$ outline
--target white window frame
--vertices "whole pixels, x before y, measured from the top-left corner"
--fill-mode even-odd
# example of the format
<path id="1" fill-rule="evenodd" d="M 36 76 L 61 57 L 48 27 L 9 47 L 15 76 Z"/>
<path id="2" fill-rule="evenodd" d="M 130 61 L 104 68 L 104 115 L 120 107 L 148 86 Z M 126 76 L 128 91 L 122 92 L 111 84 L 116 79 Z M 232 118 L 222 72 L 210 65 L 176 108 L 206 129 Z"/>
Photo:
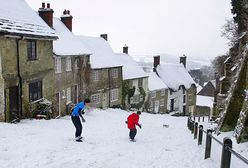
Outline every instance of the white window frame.
<path id="1" fill-rule="evenodd" d="M 156 98 L 156 91 L 152 91 L 151 94 L 151 98 Z"/>
<path id="2" fill-rule="evenodd" d="M 71 87 L 69 87 L 68 89 L 67 87 L 66 94 L 66 98 L 67 102 L 71 102 Z"/>
<path id="3" fill-rule="evenodd" d="M 62 72 L 61 63 L 61 57 L 55 57 L 55 73 L 61 73 Z"/>
<path id="4" fill-rule="evenodd" d="M 100 104 L 101 102 L 101 94 L 99 93 L 97 94 L 95 94 L 91 95 L 91 99 L 94 104 Z"/>
<path id="5" fill-rule="evenodd" d="M 165 94 L 165 90 L 161 90 L 161 96 L 164 96 Z"/>
<path id="6" fill-rule="evenodd" d="M 110 92 L 110 100 L 111 102 L 118 101 L 119 94 L 119 90 L 117 89 L 112 89 Z"/>
<path id="7" fill-rule="evenodd" d="M 117 77 L 118 79 L 118 69 L 114 68 L 116 69 L 112 69 L 111 72 L 111 77 L 116 79 Z"/>
<path id="8" fill-rule="evenodd" d="M 68 71 L 72 71 L 71 61 L 71 57 L 66 57 L 66 69 L 67 73 Z"/>
<path id="9" fill-rule="evenodd" d="M 79 64 L 79 58 L 75 58 L 74 64 L 74 68 L 77 69 L 79 69 L 78 62 Z"/>
<path id="10" fill-rule="evenodd" d="M 164 99 L 160 99 L 159 103 L 161 107 L 162 106 L 165 106 L 165 102 Z"/>
<path id="11" fill-rule="evenodd" d="M 99 74 L 99 70 L 96 70 L 92 71 L 92 80 L 95 81 L 99 81 L 100 79 Z"/>

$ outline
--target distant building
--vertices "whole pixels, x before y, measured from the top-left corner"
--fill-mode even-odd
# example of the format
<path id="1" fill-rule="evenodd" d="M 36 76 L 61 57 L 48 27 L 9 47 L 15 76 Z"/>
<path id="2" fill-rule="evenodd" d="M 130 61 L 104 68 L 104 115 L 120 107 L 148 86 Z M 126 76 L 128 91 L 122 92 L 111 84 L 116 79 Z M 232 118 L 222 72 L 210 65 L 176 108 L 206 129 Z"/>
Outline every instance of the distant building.
<path id="1" fill-rule="evenodd" d="M 148 82 L 148 98 L 146 110 L 149 112 L 162 113 L 166 113 L 167 111 L 168 88 L 164 82 L 159 78 L 155 72 L 153 72 L 149 75 Z"/>
<path id="2" fill-rule="evenodd" d="M 168 86 L 169 90 L 168 96 L 167 109 L 170 112 L 176 112 L 181 115 L 189 115 L 194 113 L 196 104 L 196 85 L 194 81 L 186 69 L 186 56 L 180 57 L 180 63 L 183 63 L 181 64 L 172 64 L 166 63 L 160 64 L 160 56 L 155 56 L 154 59 L 154 70 L 164 83 Z"/>
<path id="3" fill-rule="evenodd" d="M 140 66 L 133 59 L 128 53 L 128 47 L 126 46 L 124 47 L 123 48 L 123 53 L 115 54 L 118 59 L 123 65 L 123 86 L 122 99 L 124 108 L 127 109 L 133 108 L 143 110 L 144 108 L 145 102 L 147 101 L 148 85 L 148 76 Z"/>
<path id="4" fill-rule="evenodd" d="M 91 50 L 92 54 L 90 57 L 90 63 L 91 67 L 90 74 L 86 91 L 83 97 L 89 97 L 92 101 L 93 106 L 100 108 L 117 107 L 121 106 L 122 102 L 122 79 L 123 81 L 122 72 L 122 64 L 117 58 L 111 47 L 107 41 L 107 34 L 102 34 L 101 37 L 77 36 L 80 40 L 87 48 Z"/>
<path id="5" fill-rule="evenodd" d="M 214 97 L 216 90 L 216 81 L 214 80 L 212 80 L 204 84 L 203 88 L 197 93 L 198 95 L 207 96 Z"/>

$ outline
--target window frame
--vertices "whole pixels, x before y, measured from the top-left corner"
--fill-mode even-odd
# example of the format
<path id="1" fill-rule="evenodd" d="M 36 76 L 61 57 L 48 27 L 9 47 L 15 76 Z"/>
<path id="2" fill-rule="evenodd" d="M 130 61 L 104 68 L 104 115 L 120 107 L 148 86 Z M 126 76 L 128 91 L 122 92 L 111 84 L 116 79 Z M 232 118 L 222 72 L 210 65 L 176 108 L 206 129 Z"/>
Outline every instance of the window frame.
<path id="1" fill-rule="evenodd" d="M 33 61 L 38 59 L 37 52 L 37 40 L 33 40 L 29 39 L 27 41 L 27 60 L 29 61 Z"/>
<path id="2" fill-rule="evenodd" d="M 55 57 L 55 72 L 56 74 L 61 73 L 62 73 L 62 66 L 61 61 L 61 57 Z"/>
<path id="3" fill-rule="evenodd" d="M 114 89 L 110 90 L 110 101 L 113 102 L 120 100 L 119 99 L 119 90 L 117 89 Z"/>
<path id="4" fill-rule="evenodd" d="M 36 81 L 29 83 L 28 87 L 29 89 L 29 102 L 33 102 L 42 98 L 43 94 L 42 95 L 43 87 L 42 89 L 43 85 L 42 80 L 37 80 L 39 81 Z M 37 96 L 34 95 L 37 94 Z"/>
<path id="5" fill-rule="evenodd" d="M 71 57 L 66 57 L 66 72 L 68 72 L 72 71 L 72 64 Z"/>
<path id="6" fill-rule="evenodd" d="M 101 93 L 99 93 L 91 95 L 91 101 L 95 104 L 100 104 L 102 102 Z M 95 100 L 96 100 L 96 101 L 95 102 Z"/>

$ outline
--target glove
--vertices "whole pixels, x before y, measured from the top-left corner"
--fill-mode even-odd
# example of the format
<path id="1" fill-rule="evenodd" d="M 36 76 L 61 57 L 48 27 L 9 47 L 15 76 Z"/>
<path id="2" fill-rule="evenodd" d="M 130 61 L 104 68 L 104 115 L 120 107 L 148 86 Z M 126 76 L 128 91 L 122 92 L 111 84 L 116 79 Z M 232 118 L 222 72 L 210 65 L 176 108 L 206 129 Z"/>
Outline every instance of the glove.
<path id="1" fill-rule="evenodd" d="M 138 125 L 140 129 L 142 128 L 141 124 L 139 125 Z"/>
<path id="2" fill-rule="evenodd" d="M 126 124 L 128 124 L 128 121 L 125 121 Z"/>
<path id="3" fill-rule="evenodd" d="M 85 114 L 84 109 L 83 111 L 82 109 L 81 114 Z"/>
<path id="4" fill-rule="evenodd" d="M 81 118 L 82 120 L 82 122 L 86 122 L 87 121 L 83 118 Z"/>

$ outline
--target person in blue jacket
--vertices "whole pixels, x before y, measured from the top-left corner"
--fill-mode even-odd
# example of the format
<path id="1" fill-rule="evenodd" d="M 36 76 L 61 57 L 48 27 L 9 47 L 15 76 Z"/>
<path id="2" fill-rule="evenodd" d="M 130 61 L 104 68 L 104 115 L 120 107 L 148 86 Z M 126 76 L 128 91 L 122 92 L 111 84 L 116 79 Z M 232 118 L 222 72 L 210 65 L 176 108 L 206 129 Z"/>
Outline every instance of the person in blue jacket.
<path id="1" fill-rule="evenodd" d="M 85 122 L 85 120 L 82 115 L 83 113 L 84 115 L 84 111 L 85 107 L 89 105 L 90 103 L 90 99 L 85 99 L 85 100 L 78 103 L 74 108 L 71 113 L 71 118 L 74 125 L 76 129 L 75 136 L 75 140 L 78 142 L 82 142 L 82 135 L 81 137 L 82 129 L 82 125 L 80 119 L 81 116 L 82 122 Z"/>

